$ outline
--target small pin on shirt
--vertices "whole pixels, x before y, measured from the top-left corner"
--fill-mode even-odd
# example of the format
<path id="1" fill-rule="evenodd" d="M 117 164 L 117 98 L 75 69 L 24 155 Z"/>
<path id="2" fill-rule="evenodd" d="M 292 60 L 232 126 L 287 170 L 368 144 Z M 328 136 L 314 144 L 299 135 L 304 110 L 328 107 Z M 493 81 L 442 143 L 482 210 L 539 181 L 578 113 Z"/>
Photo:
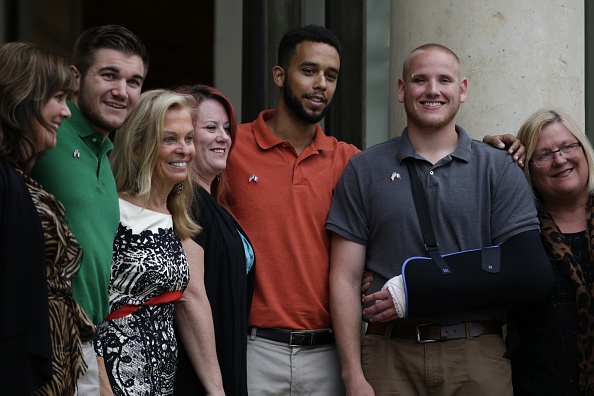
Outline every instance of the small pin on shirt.
<path id="1" fill-rule="evenodd" d="M 78 149 L 74 149 L 76 150 L 73 153 L 73 157 L 78 158 L 80 158 L 81 154 L 80 156 L 80 153 Z"/>
<path id="2" fill-rule="evenodd" d="M 256 175 L 252 174 L 249 178 L 248 182 L 253 182 L 251 181 L 258 182 L 258 177 Z"/>
<path id="3" fill-rule="evenodd" d="M 395 172 L 393 174 L 392 172 L 391 179 L 393 182 L 395 178 L 400 179 L 401 179 L 401 175 L 399 173 Z"/>

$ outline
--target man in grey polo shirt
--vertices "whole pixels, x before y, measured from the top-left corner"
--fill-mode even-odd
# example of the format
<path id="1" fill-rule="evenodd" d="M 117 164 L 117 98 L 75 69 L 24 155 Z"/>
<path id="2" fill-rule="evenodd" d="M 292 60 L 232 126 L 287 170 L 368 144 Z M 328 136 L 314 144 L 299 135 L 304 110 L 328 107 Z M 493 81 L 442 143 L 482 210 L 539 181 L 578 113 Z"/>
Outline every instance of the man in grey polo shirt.
<path id="1" fill-rule="evenodd" d="M 407 163 L 412 163 L 413 172 L 418 174 L 428 205 L 441 254 L 496 245 L 521 238 L 523 248 L 537 260 L 548 263 L 538 235 L 538 222 L 529 187 L 520 169 L 507 154 L 471 139 L 454 120 L 460 105 L 466 100 L 467 80 L 462 78 L 459 58 L 448 48 L 435 44 L 427 44 L 414 50 L 404 62 L 402 78 L 398 82 L 398 99 L 404 104 L 407 115 L 407 126 L 401 136 L 373 147 L 351 159 L 338 185 L 326 226 L 332 232 L 330 286 L 332 316 L 347 394 L 365 395 L 382 394 L 449 394 L 512 395 L 510 363 L 504 358 L 505 346 L 502 338 L 503 310 L 492 306 L 468 308 L 465 302 L 475 300 L 481 296 L 469 295 L 457 301 L 450 296 L 432 295 L 432 280 L 418 286 L 425 292 L 422 297 L 435 299 L 436 312 L 421 318 L 407 318 L 407 310 L 414 301 L 408 301 L 402 276 L 403 263 L 411 256 L 427 256 L 420 224 L 413 199 Z M 361 277 L 364 269 L 372 271 L 375 278 L 362 302 L 376 304 L 361 310 Z M 361 347 L 359 326 L 362 313 L 370 321 Z M 539 292 L 543 294 L 552 278 L 544 276 Z M 439 281 L 446 282 L 450 279 L 445 274 Z"/>

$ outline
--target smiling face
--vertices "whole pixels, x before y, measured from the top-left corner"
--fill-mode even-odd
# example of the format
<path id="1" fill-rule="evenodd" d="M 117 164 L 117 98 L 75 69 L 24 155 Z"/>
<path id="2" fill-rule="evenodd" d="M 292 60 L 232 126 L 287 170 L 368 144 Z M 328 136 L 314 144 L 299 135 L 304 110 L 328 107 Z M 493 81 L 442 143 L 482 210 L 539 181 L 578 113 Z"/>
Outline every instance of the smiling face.
<path id="1" fill-rule="evenodd" d="M 174 108 L 167 111 L 164 121 L 163 134 L 162 140 L 152 178 L 152 185 L 161 191 L 167 196 L 174 186 L 178 183 L 186 180 L 188 172 L 188 168 L 195 156 L 195 150 L 193 142 L 193 138 L 194 130 L 190 113 L 187 110 Z"/>
<path id="2" fill-rule="evenodd" d="M 540 193 L 546 207 L 547 203 L 579 199 L 587 194 L 588 182 L 588 164 L 582 148 L 578 147 L 568 158 L 555 153 L 551 163 L 542 167 L 535 166 L 533 162 L 529 161 L 530 171 L 530 177 L 533 188 Z M 532 157 L 548 152 L 554 151 L 566 145 L 579 141 L 564 125 L 558 122 L 554 122 L 542 128 Z"/>
<path id="3" fill-rule="evenodd" d="M 139 99 L 144 78 L 144 65 L 142 59 L 137 55 L 129 55 L 113 49 L 104 48 L 96 51 L 94 57 L 94 61 L 83 76 L 74 66 L 71 67 L 76 75 L 78 83 L 78 93 L 71 101 L 79 108 L 93 129 L 105 136 L 122 126 Z"/>
<path id="4" fill-rule="evenodd" d="M 49 129 L 44 126 L 35 119 L 33 123 L 38 143 L 37 152 L 41 152 L 55 147 L 58 128 L 61 124 L 63 119 L 71 117 L 71 113 L 66 103 L 66 95 L 64 91 L 57 91 L 45 105 L 42 111 L 42 117 L 52 127 Z"/>
<path id="5" fill-rule="evenodd" d="M 335 48 L 324 43 L 305 41 L 297 45 L 295 53 L 285 71 L 277 65 L 274 69 L 274 78 L 277 85 L 283 87 L 282 98 L 284 103 L 290 111 L 294 113 L 298 118 L 309 124 L 315 124 L 323 118 L 333 97 L 336 87 L 340 65 L 340 58 Z"/>
<path id="6" fill-rule="evenodd" d="M 456 115 L 460 106 L 466 99 L 467 79 L 460 79 L 460 65 L 454 56 L 444 50 L 436 49 L 425 49 L 413 54 L 404 76 L 398 82 L 398 100 L 404 104 L 409 128 L 414 127 L 424 130 L 437 130 L 448 127 L 454 127 Z"/>
<path id="7" fill-rule="evenodd" d="M 194 142 L 197 154 L 194 164 L 199 184 L 210 192 L 210 186 L 215 177 L 226 168 L 226 164 L 230 148 L 232 143 L 231 139 L 230 130 L 231 126 L 228 114 L 225 108 L 219 101 L 211 99 L 206 99 L 199 104 L 197 111 L 197 116 L 194 137 Z"/>

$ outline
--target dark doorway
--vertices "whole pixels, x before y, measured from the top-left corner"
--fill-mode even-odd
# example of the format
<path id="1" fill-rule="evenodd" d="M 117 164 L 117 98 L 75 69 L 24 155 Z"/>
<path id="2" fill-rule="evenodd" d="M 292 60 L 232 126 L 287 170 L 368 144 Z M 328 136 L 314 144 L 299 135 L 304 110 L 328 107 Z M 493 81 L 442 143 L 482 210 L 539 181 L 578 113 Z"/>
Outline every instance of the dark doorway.
<path id="1" fill-rule="evenodd" d="M 118 24 L 126 27 L 138 35 L 144 43 L 150 53 L 150 63 L 149 72 L 143 90 L 155 88 L 172 88 L 179 85 L 200 83 L 212 85 L 213 77 L 214 0 L 196 0 L 192 1 L 176 0 L 161 1 L 133 0 L 85 0 L 82 4 L 83 23 L 82 29 L 103 24 Z"/>

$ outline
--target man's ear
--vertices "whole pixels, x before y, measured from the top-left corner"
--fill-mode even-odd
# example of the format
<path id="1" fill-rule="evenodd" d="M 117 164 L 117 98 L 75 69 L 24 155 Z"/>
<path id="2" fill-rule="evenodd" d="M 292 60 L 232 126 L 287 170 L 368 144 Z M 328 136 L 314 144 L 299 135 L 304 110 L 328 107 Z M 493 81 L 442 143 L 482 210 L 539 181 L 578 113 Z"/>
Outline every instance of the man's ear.
<path id="1" fill-rule="evenodd" d="M 466 101 L 467 95 L 467 88 L 468 82 L 467 78 L 463 78 L 460 83 L 460 102 L 463 103 Z"/>
<path id="2" fill-rule="evenodd" d="M 398 96 L 398 100 L 400 103 L 404 103 L 404 93 L 405 83 L 403 79 L 399 77 L 398 82 L 398 92 L 397 90 Z"/>
<path id="3" fill-rule="evenodd" d="M 76 66 L 72 65 L 69 67 L 75 77 L 76 81 L 75 93 L 76 92 L 78 92 L 80 87 L 81 79 L 81 73 L 77 68 Z"/>
<path id="4" fill-rule="evenodd" d="M 277 87 L 281 88 L 284 86 L 285 74 L 285 70 L 280 66 L 274 66 L 272 69 L 273 79 L 274 83 L 278 86 Z"/>

